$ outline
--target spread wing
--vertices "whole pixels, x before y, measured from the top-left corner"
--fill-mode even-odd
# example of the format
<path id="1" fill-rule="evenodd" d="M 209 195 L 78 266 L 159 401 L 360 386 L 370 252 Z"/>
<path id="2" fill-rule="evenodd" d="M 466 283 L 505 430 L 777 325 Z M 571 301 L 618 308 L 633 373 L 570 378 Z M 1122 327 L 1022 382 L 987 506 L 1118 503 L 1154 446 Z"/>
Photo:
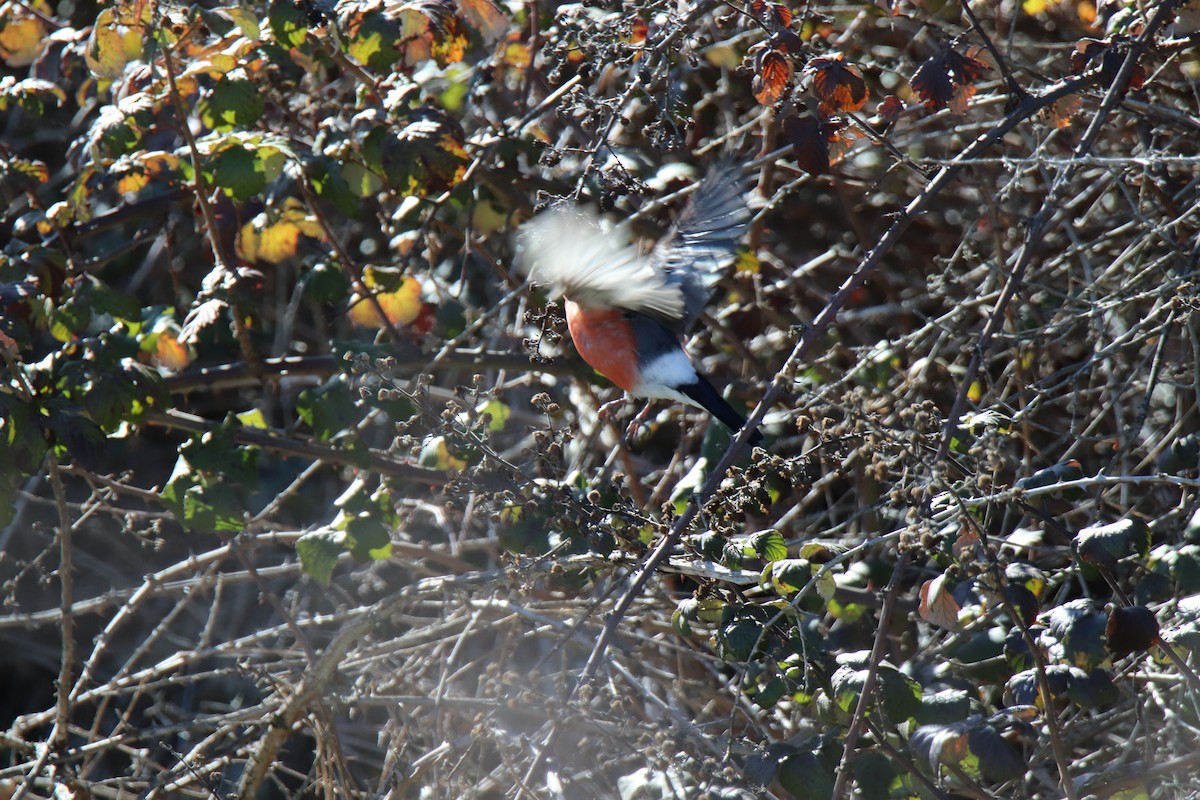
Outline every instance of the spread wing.
<path id="1" fill-rule="evenodd" d="M 697 187 L 692 199 L 671 230 L 655 247 L 650 256 L 655 270 L 667 276 L 669 281 L 679 287 L 684 306 L 682 315 L 678 318 L 681 331 L 690 328 L 710 297 L 712 287 L 722 270 L 732 259 L 751 218 L 751 213 L 744 198 L 745 178 L 734 162 L 722 161 L 715 165 Z"/>
<path id="2" fill-rule="evenodd" d="M 680 319 L 685 311 L 684 299 L 679 287 L 621 234 L 603 230 L 597 217 L 592 213 L 560 205 L 544 212 L 523 227 L 520 237 L 522 252 L 520 266 L 534 281 L 550 284 L 556 294 L 565 294 L 573 301 L 585 307 L 616 307 L 670 320 Z"/>
<path id="3" fill-rule="evenodd" d="M 561 205 L 551 208 L 524 226 L 521 236 L 522 253 L 521 266 L 533 280 L 551 284 L 555 291 L 584 306 L 621 308 L 654 317 L 678 332 L 689 328 L 706 303 L 719 271 L 731 260 L 751 216 L 743 197 L 743 179 L 736 165 L 722 161 L 701 181 L 692 199 L 671 230 L 648 255 L 641 252 L 623 236 L 602 229 L 596 215 Z"/>

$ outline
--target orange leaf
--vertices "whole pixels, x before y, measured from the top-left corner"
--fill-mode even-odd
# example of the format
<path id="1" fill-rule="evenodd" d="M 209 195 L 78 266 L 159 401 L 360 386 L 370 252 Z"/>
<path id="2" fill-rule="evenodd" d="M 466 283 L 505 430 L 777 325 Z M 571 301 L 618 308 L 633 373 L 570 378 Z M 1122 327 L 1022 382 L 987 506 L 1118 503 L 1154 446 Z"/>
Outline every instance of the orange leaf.
<path id="1" fill-rule="evenodd" d="M 752 90 L 756 99 L 763 105 L 773 105 L 782 98 L 790 83 L 793 72 L 791 62 L 780 52 L 776 50 L 766 50 L 760 55 L 758 71 L 752 82 Z"/>
<path id="2" fill-rule="evenodd" d="M 879 105 L 877 109 L 878 114 L 886 126 L 892 126 L 904 109 L 904 103 L 894 95 L 888 95 Z"/>
<path id="3" fill-rule="evenodd" d="M 1081 108 L 1082 100 L 1078 94 L 1070 94 L 1052 103 L 1046 111 L 1055 127 L 1060 129 L 1069 127 L 1071 123 L 1071 117 Z"/>
<path id="4" fill-rule="evenodd" d="M 910 81 L 912 87 L 927 107 L 932 110 L 950 107 L 956 114 L 965 111 L 968 102 L 975 92 L 974 83 L 989 69 L 988 65 L 973 58 L 959 53 L 947 46 L 942 48 L 920 65 Z"/>
<path id="5" fill-rule="evenodd" d="M 810 60 L 806 71 L 812 75 L 814 93 L 820 102 L 819 109 L 823 115 L 828 116 L 838 112 L 850 112 L 857 111 L 865 105 L 868 94 L 867 88 L 861 72 L 856 65 L 845 63 L 843 53 L 835 53 Z"/>
<path id="6" fill-rule="evenodd" d="M 152 358 L 155 365 L 164 368 L 177 371 L 187 366 L 191 360 L 191 356 L 188 347 L 179 341 L 175 334 L 170 331 L 163 331 L 158 336 L 155 342 L 155 348 Z"/>
<path id="7" fill-rule="evenodd" d="M 793 19 L 792 13 L 788 7 L 782 4 L 765 0 L 752 0 L 751 9 L 756 17 L 764 22 L 772 21 L 783 27 L 789 26 Z"/>
<path id="8" fill-rule="evenodd" d="M 508 22 L 507 18 L 498 6 L 491 0 L 457 0 L 458 9 L 463 18 L 474 28 L 478 31 L 485 42 L 489 44 L 499 38 L 506 30 Z"/>

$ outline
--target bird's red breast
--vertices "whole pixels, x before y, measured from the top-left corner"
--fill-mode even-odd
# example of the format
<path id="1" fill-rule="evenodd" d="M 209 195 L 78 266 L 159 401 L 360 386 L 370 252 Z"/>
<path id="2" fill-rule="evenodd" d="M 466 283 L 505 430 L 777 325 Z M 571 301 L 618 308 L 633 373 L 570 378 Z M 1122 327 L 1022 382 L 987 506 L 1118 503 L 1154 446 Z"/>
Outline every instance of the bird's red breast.
<path id="1" fill-rule="evenodd" d="M 621 310 L 613 308 L 595 309 L 583 307 L 567 299 L 565 305 L 568 326 L 577 351 L 586 362 L 622 389 L 630 393 L 638 383 L 639 374 L 636 343 L 632 326 Z"/>

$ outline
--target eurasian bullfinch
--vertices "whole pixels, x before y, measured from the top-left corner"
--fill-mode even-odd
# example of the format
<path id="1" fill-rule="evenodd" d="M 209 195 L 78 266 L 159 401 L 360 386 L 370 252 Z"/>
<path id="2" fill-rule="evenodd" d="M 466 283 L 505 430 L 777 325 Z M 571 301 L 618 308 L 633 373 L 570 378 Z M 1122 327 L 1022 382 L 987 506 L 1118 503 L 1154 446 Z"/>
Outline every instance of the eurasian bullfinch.
<path id="1" fill-rule="evenodd" d="M 672 230 L 647 255 L 626 239 L 602 228 L 594 215 L 561 203 L 534 218 L 522 229 L 522 267 L 535 282 L 550 284 L 555 295 L 564 294 L 567 324 L 577 351 L 586 362 L 633 397 L 676 400 L 707 410 L 735 433 L 747 422 L 697 370 L 682 347 L 681 338 L 691 327 L 707 302 L 720 270 L 731 261 L 751 216 L 743 195 L 744 181 L 737 167 L 726 162 L 718 165 L 702 180 Z M 763 437 L 756 429 L 749 440 L 754 445 Z"/>

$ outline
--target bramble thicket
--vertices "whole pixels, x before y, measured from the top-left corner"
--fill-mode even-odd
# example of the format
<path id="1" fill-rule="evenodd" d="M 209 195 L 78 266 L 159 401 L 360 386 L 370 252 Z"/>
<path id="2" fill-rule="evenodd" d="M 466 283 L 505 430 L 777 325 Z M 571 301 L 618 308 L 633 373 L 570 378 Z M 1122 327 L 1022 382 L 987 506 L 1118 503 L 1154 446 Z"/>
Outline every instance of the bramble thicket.
<path id="1" fill-rule="evenodd" d="M 1195 793 L 1200 772 L 1200 288 L 1200 2 L 1095 0 L 855 0 L 840 3 L 476 0 L 278 0 L 243 4 L 13 0 L 0 3 L 0 598 L 0 792 L 4 797 L 721 798 L 1175 798 Z M 520 225 L 559 198 L 600 209 L 620 235 L 650 244 L 671 226 L 699 177 L 724 160 L 745 172 L 753 222 L 687 349 L 766 439 L 752 448 L 694 408 L 657 402 L 627 434 L 641 402 L 597 413 L 621 393 L 574 354 L 558 300 L 517 270 Z"/>

